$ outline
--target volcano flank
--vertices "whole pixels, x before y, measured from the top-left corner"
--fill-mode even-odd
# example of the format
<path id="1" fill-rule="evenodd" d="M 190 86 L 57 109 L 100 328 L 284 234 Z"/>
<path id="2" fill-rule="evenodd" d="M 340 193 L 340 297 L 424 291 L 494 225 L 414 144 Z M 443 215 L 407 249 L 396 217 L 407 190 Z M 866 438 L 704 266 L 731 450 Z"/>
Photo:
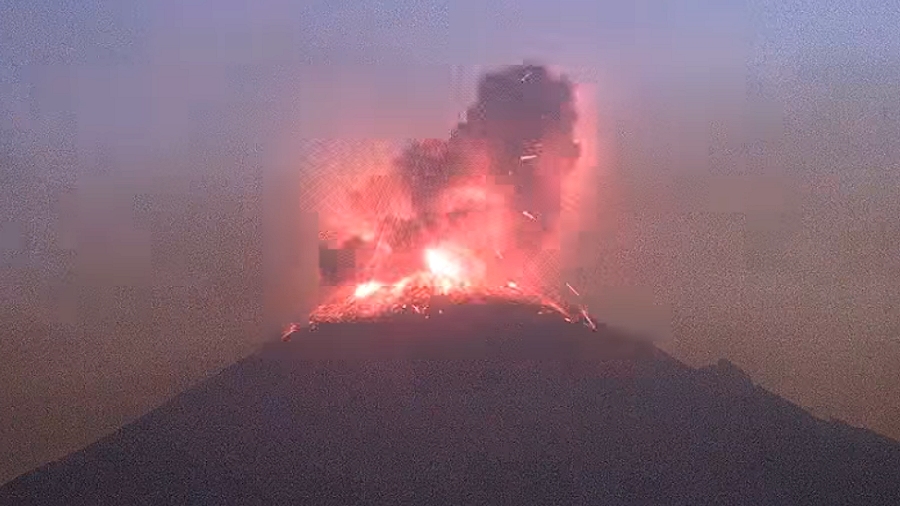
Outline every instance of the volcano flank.
<path id="1" fill-rule="evenodd" d="M 760 387 L 727 361 L 696 370 L 668 356 L 654 345 L 601 325 L 595 331 L 535 304 L 491 301 L 480 304 L 433 305 L 428 316 L 401 313 L 370 321 L 330 322 L 296 331 L 288 342 L 274 342 L 91 446 L 20 477 L 0 488 L 0 505 L 191 504 L 455 504 L 900 504 L 900 444 L 836 421 L 822 421 Z"/>

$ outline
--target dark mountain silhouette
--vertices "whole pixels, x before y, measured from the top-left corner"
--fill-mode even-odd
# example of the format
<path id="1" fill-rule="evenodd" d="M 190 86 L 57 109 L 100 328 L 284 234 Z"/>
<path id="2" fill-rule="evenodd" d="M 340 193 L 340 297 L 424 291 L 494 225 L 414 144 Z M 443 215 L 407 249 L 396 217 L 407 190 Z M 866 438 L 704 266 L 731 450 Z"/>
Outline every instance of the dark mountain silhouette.
<path id="1" fill-rule="evenodd" d="M 259 504 L 492 504 L 711 504 L 746 505 L 900 504 L 900 444 L 839 422 L 820 420 L 755 384 L 728 361 L 697 370 L 678 362 L 652 346 L 602 326 L 596 332 L 525 305 L 451 306 L 429 318 L 400 316 L 367 323 L 330 324 L 299 332 L 289 341 L 272 344 L 93 445 L 22 476 L 0 488 L 0 505 Z"/>

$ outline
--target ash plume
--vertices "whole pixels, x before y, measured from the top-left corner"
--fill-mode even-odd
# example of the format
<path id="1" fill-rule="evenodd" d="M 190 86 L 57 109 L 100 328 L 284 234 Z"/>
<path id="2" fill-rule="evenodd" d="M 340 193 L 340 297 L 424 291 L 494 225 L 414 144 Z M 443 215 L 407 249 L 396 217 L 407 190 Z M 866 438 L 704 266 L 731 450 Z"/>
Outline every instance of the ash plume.
<path id="1" fill-rule="evenodd" d="M 465 175 L 473 169 L 467 162 L 473 150 L 485 150 L 489 174 L 514 186 L 518 207 L 535 215 L 545 216 L 548 226 L 553 225 L 559 212 L 559 177 L 574 166 L 580 153 L 573 135 L 576 119 L 572 84 L 564 77 L 554 77 L 544 66 L 518 64 L 484 76 L 479 84 L 477 100 L 467 111 L 466 120 L 456 127 L 447 141 L 429 140 L 412 144 L 397 161 L 397 170 L 408 186 L 413 204 L 420 213 L 427 215 L 435 195 L 452 184 L 455 178 Z"/>
<path id="2" fill-rule="evenodd" d="M 504 189 L 509 197 L 504 201 L 504 210 L 524 221 L 510 231 L 521 250 L 533 250 L 539 247 L 543 237 L 555 231 L 561 208 L 561 179 L 575 167 L 581 152 L 573 134 L 577 117 L 572 83 L 563 76 L 555 76 L 542 65 L 524 64 L 507 67 L 481 77 L 475 102 L 467 110 L 465 120 L 454 127 L 448 139 L 430 139 L 415 141 L 394 161 L 394 176 L 404 190 L 412 208 L 412 217 L 380 216 L 379 236 L 394 252 L 420 246 L 422 234 L 452 227 L 457 220 L 485 211 L 483 202 L 467 199 L 441 200 L 448 191 L 475 180 Z M 365 241 L 355 236 L 338 245 L 339 255 L 328 245 L 320 245 L 320 269 L 323 281 L 333 285 L 341 284 L 354 276 L 366 248 Z"/>

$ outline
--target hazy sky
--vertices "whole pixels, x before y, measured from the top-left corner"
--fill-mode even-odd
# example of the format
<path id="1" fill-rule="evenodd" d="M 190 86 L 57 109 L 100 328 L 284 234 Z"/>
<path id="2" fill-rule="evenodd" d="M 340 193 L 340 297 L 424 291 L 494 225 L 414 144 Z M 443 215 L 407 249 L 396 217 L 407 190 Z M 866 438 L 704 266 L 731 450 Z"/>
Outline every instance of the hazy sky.
<path id="1" fill-rule="evenodd" d="M 895 369 L 900 360 L 900 104 L 900 6 L 890 1 L 501 1 L 99 1 L 3 1 L 0 6 L 0 310 L 4 321 L 0 352 L 0 481 L 89 443 L 248 352 L 312 303 L 309 275 L 316 267 L 310 240 L 315 226 L 300 178 L 330 163 L 388 159 L 392 148 L 413 137 L 444 137 L 472 97 L 480 71 L 532 58 L 563 70 L 595 91 L 600 153 L 593 229 L 585 231 L 573 274 L 600 317 L 669 338 L 663 345 L 682 360 L 699 365 L 727 356 L 763 385 L 811 409 L 900 438 L 900 386 Z"/>

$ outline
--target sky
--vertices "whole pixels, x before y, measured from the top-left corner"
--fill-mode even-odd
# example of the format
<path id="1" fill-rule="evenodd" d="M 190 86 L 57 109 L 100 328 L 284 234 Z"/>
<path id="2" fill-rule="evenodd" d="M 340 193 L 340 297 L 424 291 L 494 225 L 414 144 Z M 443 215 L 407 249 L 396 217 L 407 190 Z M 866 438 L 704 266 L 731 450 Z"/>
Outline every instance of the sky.
<path id="1" fill-rule="evenodd" d="M 900 107 L 895 92 L 900 75 L 900 7 L 889 1 L 501 1 L 117 1 L 2 1 L 0 7 L 0 307 L 0 482 L 82 447 L 247 354 L 314 303 L 315 219 L 303 178 L 331 164 L 379 164 L 410 138 L 444 137 L 471 100 L 481 72 L 531 59 L 562 70 L 593 91 L 599 151 L 592 225 L 578 238 L 570 272 L 599 318 L 662 337 L 661 346 L 692 366 L 729 358 L 764 386 L 826 417 L 835 417 L 900 439 L 900 385 L 894 369 L 900 361 L 900 175 Z"/>

